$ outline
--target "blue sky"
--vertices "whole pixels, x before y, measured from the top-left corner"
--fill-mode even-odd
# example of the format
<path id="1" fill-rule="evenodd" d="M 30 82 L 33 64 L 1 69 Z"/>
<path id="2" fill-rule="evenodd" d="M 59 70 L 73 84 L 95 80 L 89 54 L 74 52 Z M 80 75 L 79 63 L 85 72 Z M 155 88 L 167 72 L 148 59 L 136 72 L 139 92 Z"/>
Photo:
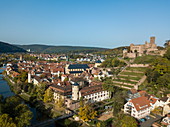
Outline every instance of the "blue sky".
<path id="1" fill-rule="evenodd" d="M 148 42 L 150 36 L 156 36 L 156 43 L 159 45 L 163 45 L 166 39 L 170 39 L 170 0 L 0 0 L 0 40 L 8 42 L 14 44 L 38 44 L 61 45 L 67 45 L 90 46 L 112 48 L 127 45 L 131 43 L 140 44 L 147 40 Z"/>

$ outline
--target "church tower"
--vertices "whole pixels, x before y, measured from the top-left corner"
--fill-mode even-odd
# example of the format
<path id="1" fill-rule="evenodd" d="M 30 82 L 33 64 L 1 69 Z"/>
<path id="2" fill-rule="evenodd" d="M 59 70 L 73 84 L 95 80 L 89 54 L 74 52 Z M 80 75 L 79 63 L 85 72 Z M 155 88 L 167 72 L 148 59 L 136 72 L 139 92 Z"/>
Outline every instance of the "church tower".
<path id="1" fill-rule="evenodd" d="M 31 80 L 31 74 L 32 73 L 28 72 L 28 83 L 32 83 Z"/>
<path id="2" fill-rule="evenodd" d="M 78 83 L 74 83 L 72 86 L 72 100 L 78 100 L 79 98 L 79 84 Z"/>
<path id="3" fill-rule="evenodd" d="M 23 58 L 21 54 L 20 57 L 20 61 L 23 61 Z"/>

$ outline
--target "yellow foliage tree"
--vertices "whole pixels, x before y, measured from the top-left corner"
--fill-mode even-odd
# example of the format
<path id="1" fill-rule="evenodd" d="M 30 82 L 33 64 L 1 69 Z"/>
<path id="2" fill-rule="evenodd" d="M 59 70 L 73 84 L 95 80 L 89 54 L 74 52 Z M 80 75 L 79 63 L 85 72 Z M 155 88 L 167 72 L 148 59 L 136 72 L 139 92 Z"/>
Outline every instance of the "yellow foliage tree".
<path id="1" fill-rule="evenodd" d="M 94 110 L 91 106 L 87 104 L 88 105 L 84 105 L 84 106 L 79 108 L 79 113 L 78 114 L 81 120 L 82 119 L 84 121 L 88 121 L 95 118 L 97 115 L 97 111 Z"/>
<path id="2" fill-rule="evenodd" d="M 60 95 L 59 100 L 56 101 L 55 106 L 56 104 L 56 109 L 59 108 L 63 107 L 64 105 L 64 100 Z"/>
<path id="3" fill-rule="evenodd" d="M 47 89 L 45 92 L 44 97 L 44 102 L 51 102 L 53 99 L 53 93 L 51 89 Z"/>
<path id="4" fill-rule="evenodd" d="M 16 127 L 16 124 L 14 123 L 12 118 L 7 114 L 2 114 L 4 115 L 0 115 L 0 127 Z"/>

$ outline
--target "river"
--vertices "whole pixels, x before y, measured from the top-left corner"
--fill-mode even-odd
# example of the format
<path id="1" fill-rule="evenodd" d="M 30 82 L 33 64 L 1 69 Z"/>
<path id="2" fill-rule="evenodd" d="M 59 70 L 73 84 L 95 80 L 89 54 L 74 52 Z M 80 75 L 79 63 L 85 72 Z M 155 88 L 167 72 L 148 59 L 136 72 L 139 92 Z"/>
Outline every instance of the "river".
<path id="1" fill-rule="evenodd" d="M 3 79 L 2 71 L 3 72 L 5 68 L 6 67 L 1 67 L 0 70 L 0 94 L 3 95 L 4 98 L 9 97 L 15 95 L 15 93 L 11 91 L 11 90 L 6 80 Z M 40 118 L 44 116 L 39 112 L 35 109 L 37 108 L 32 107 L 27 103 L 23 102 L 28 105 L 30 109 L 33 114 L 33 119 L 32 117 L 31 124 L 33 125 L 40 122 L 39 119 L 42 119 Z M 50 127 L 54 127 L 54 124 L 50 125 L 48 126 Z"/>

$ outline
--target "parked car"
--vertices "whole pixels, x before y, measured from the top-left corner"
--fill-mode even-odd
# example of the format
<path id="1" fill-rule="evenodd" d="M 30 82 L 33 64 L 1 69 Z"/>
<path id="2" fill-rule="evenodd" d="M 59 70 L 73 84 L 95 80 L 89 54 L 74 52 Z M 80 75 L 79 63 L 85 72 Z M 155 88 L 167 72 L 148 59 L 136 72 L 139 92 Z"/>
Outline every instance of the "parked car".
<path id="1" fill-rule="evenodd" d="M 150 119 L 150 116 L 147 116 L 144 118 L 149 119 Z"/>
<path id="2" fill-rule="evenodd" d="M 147 121 L 146 120 L 145 118 L 142 118 L 138 121 L 143 122 Z"/>

